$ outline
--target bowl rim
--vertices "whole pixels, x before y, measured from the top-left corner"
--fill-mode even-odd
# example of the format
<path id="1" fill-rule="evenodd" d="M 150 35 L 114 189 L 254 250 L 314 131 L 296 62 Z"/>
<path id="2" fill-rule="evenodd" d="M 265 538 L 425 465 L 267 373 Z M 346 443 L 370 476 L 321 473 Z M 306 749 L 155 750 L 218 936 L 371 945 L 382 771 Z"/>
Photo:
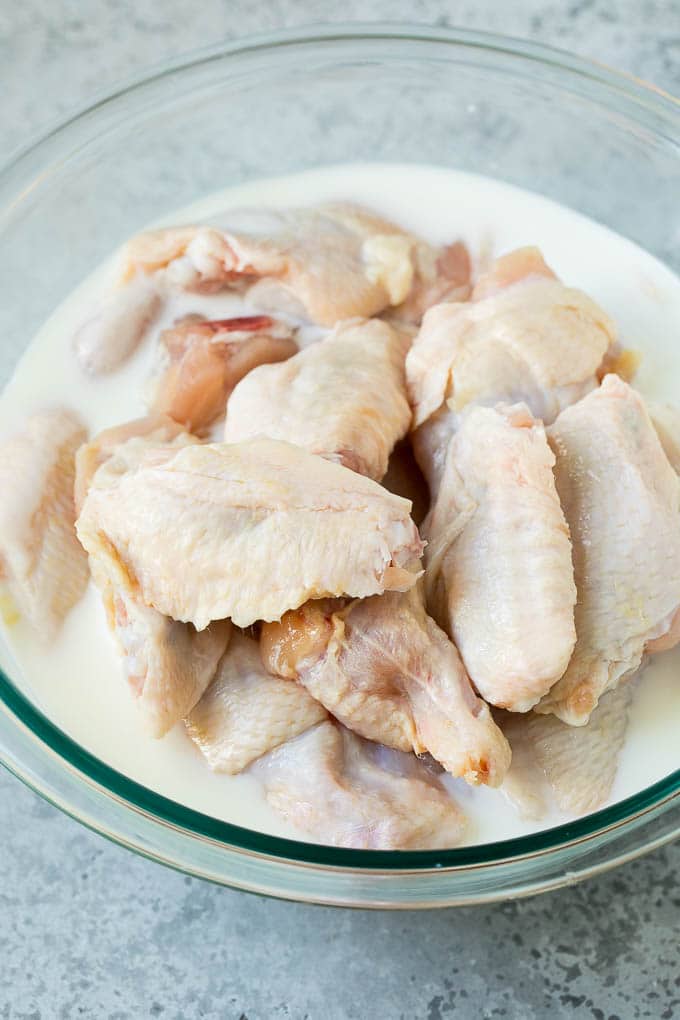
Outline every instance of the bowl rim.
<path id="1" fill-rule="evenodd" d="M 533 833 L 496 842 L 438 850 L 362 850 L 311 843 L 266 834 L 208 816 L 151 790 L 101 761 L 48 719 L 0 668 L 0 706 L 44 748 L 84 782 L 125 805 L 128 809 L 170 826 L 188 836 L 216 843 L 226 850 L 283 862 L 350 871 L 400 873 L 483 868 L 525 861 L 592 840 L 680 801 L 680 769 L 633 795 L 586 816 Z M 546 66 L 610 95 L 614 106 L 629 105 L 657 118 L 670 129 L 670 141 L 680 149 L 680 101 L 667 92 L 636 77 L 549 45 L 495 33 L 403 23 L 354 22 L 334 25 L 312 25 L 259 34 L 187 52 L 124 80 L 114 91 L 102 92 L 92 102 L 63 118 L 12 153 L 0 167 L 0 179 L 22 175 L 24 168 L 35 174 L 31 162 L 55 141 L 133 92 L 158 83 L 171 76 L 215 61 L 320 44 L 413 43 L 424 45 L 436 43 L 464 49 L 492 52 Z M 45 787 L 4 754 L 0 746 L 0 762 L 42 796 L 50 798 Z M 64 803 L 56 805 L 77 817 Z M 19 190 L 18 202 L 30 187 Z"/>
<path id="2" fill-rule="evenodd" d="M 88 117 L 104 106 L 112 104 L 141 86 L 147 86 L 198 64 L 205 64 L 230 56 L 245 56 L 263 51 L 273 52 L 294 46 L 327 43 L 375 41 L 412 41 L 420 43 L 446 43 L 523 58 L 570 73 L 581 79 L 606 86 L 646 108 L 671 119 L 676 129 L 680 129 L 680 98 L 652 82 L 601 61 L 578 56 L 567 49 L 517 36 L 456 26 L 440 27 L 415 22 L 358 21 L 329 24 L 313 22 L 294 27 L 246 35 L 242 37 L 184 51 L 165 60 L 154 62 L 137 72 L 121 76 L 113 89 L 97 89 L 88 103 L 74 104 L 67 112 L 14 147 L 0 164 L 1 177 L 33 151 L 83 118 Z"/>

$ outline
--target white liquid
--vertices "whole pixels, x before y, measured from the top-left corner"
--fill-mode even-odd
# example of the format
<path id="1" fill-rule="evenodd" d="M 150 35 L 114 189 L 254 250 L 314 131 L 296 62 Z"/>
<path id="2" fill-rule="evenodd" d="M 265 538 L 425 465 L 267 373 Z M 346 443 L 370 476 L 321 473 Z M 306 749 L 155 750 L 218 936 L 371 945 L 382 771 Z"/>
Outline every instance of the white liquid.
<path id="1" fill-rule="evenodd" d="M 680 401 L 680 280 L 647 252 L 590 220 L 543 198 L 482 177 L 430 167 L 371 165 L 330 168 L 242 186 L 204 199 L 165 218 L 166 224 L 218 217 L 222 210 L 242 206 L 279 206 L 313 204 L 324 200 L 353 200 L 368 205 L 435 244 L 462 238 L 475 256 L 499 253 L 521 245 L 536 244 L 563 281 L 588 291 L 618 323 L 622 341 L 644 355 L 636 384 L 646 396 L 670 402 Z M 121 672 L 120 663 L 105 622 L 98 593 L 91 585 L 85 598 L 71 612 L 54 644 L 43 648 L 26 626 L 19 622 L 5 635 L 16 665 L 7 667 L 8 654 L 0 648 L 0 662 L 51 719 L 82 745 L 116 769 L 165 796 L 220 819 L 275 834 L 307 839 L 269 810 L 256 781 L 248 775 L 231 777 L 214 775 L 180 725 L 159 742 L 148 738 Z M 92 432 L 144 415 L 143 389 L 154 348 L 150 338 L 119 371 L 95 380 L 85 379 L 71 353 L 72 336 L 105 285 L 107 267 L 100 267 L 54 313 L 26 352 L 0 402 L 0 436 L 15 430 L 26 415 L 47 405 L 63 404 L 77 411 Z M 680 767 L 680 650 L 657 656 L 637 687 L 628 736 L 610 801 L 630 796 Z M 450 784 L 473 821 L 471 842 L 490 842 L 553 826 L 567 818 L 556 811 L 538 824 L 521 821 L 499 791 L 469 788 L 460 780 Z M 215 319 L 239 313 L 247 306 L 236 295 L 188 296 L 181 311 L 201 312 Z M 178 313 L 177 306 L 166 311 L 153 333 L 171 323 Z"/>

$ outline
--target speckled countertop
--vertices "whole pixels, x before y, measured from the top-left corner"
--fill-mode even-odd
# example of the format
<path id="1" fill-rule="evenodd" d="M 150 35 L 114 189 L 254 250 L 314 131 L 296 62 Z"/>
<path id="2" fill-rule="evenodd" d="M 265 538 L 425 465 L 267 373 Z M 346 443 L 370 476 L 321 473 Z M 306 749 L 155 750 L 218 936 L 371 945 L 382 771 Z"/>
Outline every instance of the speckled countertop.
<path id="1" fill-rule="evenodd" d="M 592 1017 L 598 1020 L 680 1017 L 680 845 L 672 846 L 577 887 L 519 902 L 422 914 L 333 910 L 265 900 L 192 880 L 141 859 L 86 831 L 0 771 L 0 1020 L 47 1020 L 53 1018 L 260 1020 L 279 1017 L 315 1020 L 481 1017 L 535 1018 Z M 533 2 L 527 0 L 345 0 L 341 5 L 317 0 L 22 0 L 0 0 L 0 156 L 119 78 L 173 54 L 249 32 L 330 20 L 405 20 L 488 29 L 542 40 L 620 67 L 680 95 L 680 0 Z"/>

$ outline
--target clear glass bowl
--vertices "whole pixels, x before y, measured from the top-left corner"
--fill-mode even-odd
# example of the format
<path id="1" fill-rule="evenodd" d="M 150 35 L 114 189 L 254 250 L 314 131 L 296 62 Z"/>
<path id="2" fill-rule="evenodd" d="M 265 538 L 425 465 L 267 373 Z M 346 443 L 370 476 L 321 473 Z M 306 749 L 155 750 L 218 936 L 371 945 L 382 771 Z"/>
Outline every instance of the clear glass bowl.
<path id="1" fill-rule="evenodd" d="M 675 100 L 631 79 L 546 47 L 478 33 L 357 25 L 255 39 L 214 50 L 170 66 L 100 102 L 33 145 L 0 172 L 0 275 L 6 297 L 0 304 L 0 382 L 4 382 L 36 329 L 77 283 L 128 235 L 173 209 L 233 183 L 330 163 L 374 160 L 429 163 L 479 172 L 540 192 L 570 206 L 628 236 L 679 270 L 680 107 Z M 446 851 L 395 852 L 344 850 L 276 838 L 212 819 L 162 797 L 109 768 L 52 724 L 15 686 L 6 649 L 0 648 L 0 754 L 8 768 L 42 795 L 90 827 L 148 857 L 211 880 L 281 897 L 337 904 L 407 907 L 471 903 L 529 893 L 576 881 L 664 843 L 680 832 L 680 771 L 639 794 L 571 824 L 505 842 Z"/>

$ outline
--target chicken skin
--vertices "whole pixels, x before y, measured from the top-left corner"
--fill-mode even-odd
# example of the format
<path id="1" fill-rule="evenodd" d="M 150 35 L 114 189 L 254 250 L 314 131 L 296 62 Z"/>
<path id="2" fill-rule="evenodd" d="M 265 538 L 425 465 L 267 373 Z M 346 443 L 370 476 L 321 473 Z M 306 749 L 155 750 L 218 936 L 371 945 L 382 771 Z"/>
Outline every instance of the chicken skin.
<path id="1" fill-rule="evenodd" d="M 556 457 L 555 474 L 557 488 L 571 533 L 578 600 L 575 611 L 577 643 L 565 674 L 536 707 L 538 712 L 552 712 L 569 725 L 584 725 L 602 695 L 639 666 L 644 652 L 668 647 L 680 638 L 676 617 L 680 603 L 680 481 L 665 455 L 641 396 L 617 376 L 608 375 L 599 389 L 563 412 L 547 432 Z"/>
<path id="2" fill-rule="evenodd" d="M 469 298 L 471 289 L 471 262 L 468 250 L 462 242 L 458 241 L 440 248 L 433 248 L 421 242 L 414 249 L 416 271 L 413 285 L 409 294 L 405 301 L 393 310 L 386 313 L 387 317 L 392 318 L 398 323 L 407 323 L 415 326 L 420 323 L 425 312 L 434 305 L 446 301 L 464 301 Z"/>
<path id="3" fill-rule="evenodd" d="M 191 711 L 212 679 L 229 640 L 231 627 L 229 621 L 222 621 L 199 633 L 192 625 L 174 621 L 144 603 L 128 571 L 115 558 L 98 556 L 95 551 L 90 554 L 92 576 L 101 593 L 109 625 L 122 658 L 126 677 L 150 736 L 162 737 Z M 157 415 L 106 430 L 79 449 L 76 459 L 76 502 L 80 508 L 92 490 L 97 491 L 102 499 L 110 499 L 117 483 L 127 472 L 134 471 L 150 450 L 175 450 L 194 444 L 198 441 L 168 416 Z"/>
<path id="4" fill-rule="evenodd" d="M 188 318 L 163 331 L 158 340 L 158 362 L 149 402 L 151 412 L 168 414 L 194 433 L 201 434 L 224 413 L 228 398 L 236 385 L 255 367 L 285 360 L 297 352 L 293 329 L 283 322 L 264 315 L 217 320 L 206 320 L 195 317 Z"/>
<path id="5" fill-rule="evenodd" d="M 527 712 L 555 683 L 566 670 L 575 644 L 574 609 L 576 599 L 569 534 L 555 486 L 552 468 L 555 460 L 541 423 L 534 420 L 524 404 L 506 408 L 472 407 L 462 415 L 461 423 L 450 444 L 439 494 L 423 529 L 428 541 L 426 553 L 426 583 L 430 608 L 456 643 L 475 688 L 489 703 L 517 712 Z"/>
<path id="6" fill-rule="evenodd" d="M 145 603 L 176 620 L 191 622 L 200 631 L 212 620 L 229 618 L 244 628 L 259 620 L 274 620 L 311 598 L 340 595 L 361 596 L 413 587 L 421 572 L 418 565 L 423 545 L 409 514 L 410 504 L 362 476 L 290 444 L 260 438 L 240 444 L 191 445 L 177 452 L 152 450 L 136 468 L 119 477 L 114 492 L 90 489 L 78 521 L 78 535 L 90 556 L 124 565 Z"/>
<path id="7" fill-rule="evenodd" d="M 54 636 L 65 615 L 84 593 L 89 577 L 87 559 L 76 537 L 73 492 L 76 450 L 87 436 L 83 425 L 70 410 L 55 409 L 33 414 L 26 422 L 22 431 L 4 441 L 0 447 L 0 584 L 5 583 L 9 593 L 8 619 L 16 613 L 26 618 L 37 634 L 47 641 Z"/>
<path id="8" fill-rule="evenodd" d="M 457 414 L 470 403 L 492 406 L 500 402 L 526 402 L 533 414 L 549 424 L 562 408 L 574 402 L 597 385 L 600 365 L 615 341 L 614 325 L 597 304 L 581 291 L 565 286 L 555 277 L 536 248 L 515 251 L 498 259 L 487 275 L 476 284 L 470 303 L 442 303 L 429 310 L 406 359 L 406 373 L 413 413 L 414 445 L 416 456 L 434 494 L 437 490 L 448 440 L 456 427 Z"/>
<path id="9" fill-rule="evenodd" d="M 120 282 L 129 283 L 140 274 L 153 275 L 160 285 L 195 290 L 253 287 L 248 300 L 257 307 L 286 312 L 329 328 L 340 320 L 356 316 L 369 318 L 388 309 L 417 320 L 429 301 L 441 300 L 449 293 L 465 295 L 468 289 L 469 265 L 465 251 L 460 244 L 437 250 L 366 209 L 346 202 L 293 210 L 237 211 L 230 213 L 231 225 L 224 230 L 209 226 L 187 226 L 152 231 L 133 238 L 123 250 L 120 262 Z"/>
<path id="10" fill-rule="evenodd" d="M 676 472 L 680 474 L 680 410 L 668 404 L 647 401 L 647 409 L 664 451 L 671 465 Z"/>
<path id="11" fill-rule="evenodd" d="M 118 368 L 133 354 L 163 304 L 161 295 L 152 280 L 140 278 L 110 294 L 76 332 L 73 342 L 74 353 L 80 366 L 86 374 L 93 376 L 107 374 Z"/>
<path id="12" fill-rule="evenodd" d="M 531 712 L 523 716 L 503 712 L 500 724 L 512 748 L 512 763 L 502 788 L 522 817 L 538 819 L 546 812 L 550 799 L 560 810 L 573 815 L 579 815 L 599 808 L 609 797 L 616 774 L 627 730 L 630 705 L 632 700 L 632 684 L 627 682 L 603 696 L 585 726 L 569 726 L 553 715 L 541 715 Z"/>
<path id="13" fill-rule="evenodd" d="M 299 680 L 335 717 L 359 735 L 402 751 L 429 752 L 451 775 L 464 777 L 469 783 L 499 785 L 509 764 L 509 749 L 484 703 L 474 693 L 454 645 L 426 613 L 417 588 L 406 594 L 392 593 L 350 603 L 345 609 L 333 603 L 313 602 L 262 628 L 261 643 L 264 662 L 273 673 Z"/>
<path id="14" fill-rule="evenodd" d="M 406 393 L 404 372 L 405 342 L 401 335 L 384 322 L 374 319 L 343 322 L 326 338 L 312 345 L 282 364 L 262 366 L 254 370 L 237 385 L 229 401 L 224 437 L 226 442 L 238 442 L 260 435 L 293 443 L 377 480 L 385 474 L 390 453 L 395 444 L 408 431 L 411 415 Z"/>
<path id="15" fill-rule="evenodd" d="M 460 843 L 466 832 L 465 816 L 431 770 L 412 755 L 398 752 L 364 740 L 337 724 L 327 721 L 316 726 L 257 761 L 250 769 L 262 782 L 268 802 L 281 815 L 317 842 L 339 846 L 369 849 L 418 849 L 450 847 Z"/>
<path id="16" fill-rule="evenodd" d="M 214 679 L 186 721 L 187 731 L 199 748 L 214 771 L 237 774 L 258 758 L 327 718 L 327 711 L 300 684 L 271 675 L 264 668 L 257 641 L 241 633 L 235 633 Z"/>
<path id="17" fill-rule="evenodd" d="M 102 586 L 102 571 L 97 573 L 110 626 L 123 659 L 126 678 L 150 736 L 159 739 L 189 714 L 199 701 L 215 675 L 218 664 L 230 640 L 231 624 L 229 620 L 216 621 L 203 631 L 197 632 L 191 624 L 177 622 L 144 605 L 130 586 L 124 573 L 109 576 Z"/>
<path id="18" fill-rule="evenodd" d="M 199 441 L 168 415 L 158 414 L 148 416 L 104 430 L 91 440 L 78 448 L 75 460 L 75 479 L 74 490 L 76 513 L 79 514 L 94 477 L 103 465 L 107 464 L 107 472 L 102 472 L 99 478 L 100 484 L 110 484 L 110 474 L 122 474 L 138 464 L 148 450 L 159 446 L 165 448 L 179 448 Z"/>

